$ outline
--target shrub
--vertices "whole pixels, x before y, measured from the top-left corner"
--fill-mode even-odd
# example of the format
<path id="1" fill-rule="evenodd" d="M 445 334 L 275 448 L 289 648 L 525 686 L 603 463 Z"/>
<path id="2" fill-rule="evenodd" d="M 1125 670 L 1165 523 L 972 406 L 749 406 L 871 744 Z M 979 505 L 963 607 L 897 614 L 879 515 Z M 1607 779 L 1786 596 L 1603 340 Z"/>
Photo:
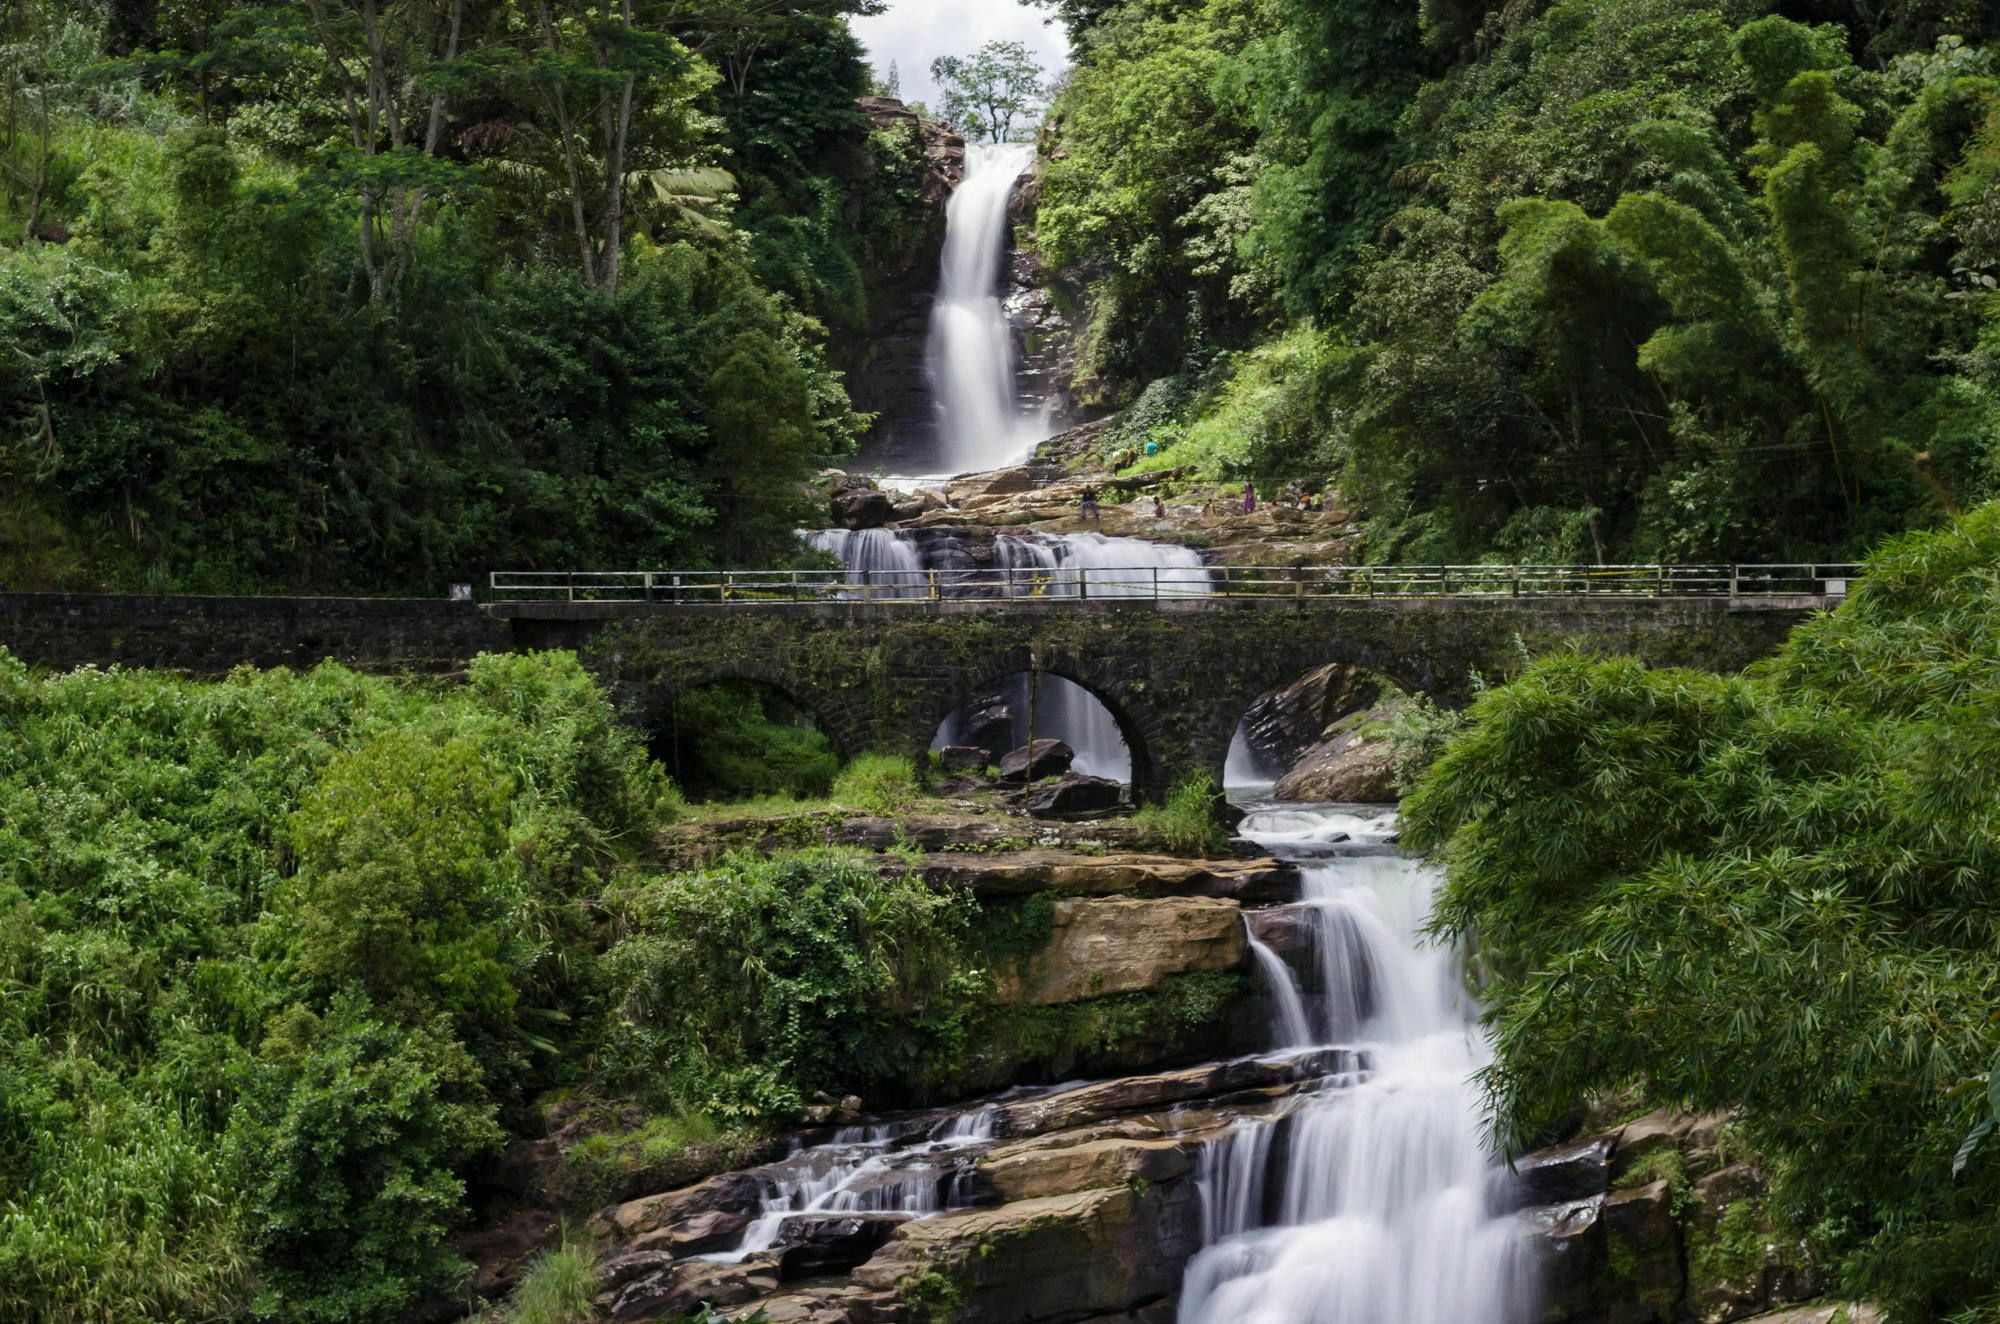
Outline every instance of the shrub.
<path id="1" fill-rule="evenodd" d="M 598 1317 L 593 1303 L 596 1291 L 594 1282 L 596 1255 L 588 1243 L 570 1240 L 566 1232 L 561 1245 L 540 1255 L 527 1270 L 510 1299 L 504 1317 L 506 1324 L 589 1324 Z"/>
<path id="2" fill-rule="evenodd" d="M 1158 841 L 1174 852 L 1184 854 L 1214 853 L 1227 848 L 1228 836 L 1216 818 L 1217 787 L 1212 775 L 1201 773 L 1177 783 L 1162 804 L 1143 806 L 1134 817 L 1134 824 L 1143 836 Z"/>
<path id="3" fill-rule="evenodd" d="M 773 854 L 732 853 L 714 868 L 657 879 L 634 887 L 617 899 L 618 919 L 628 935 L 606 957 L 609 992 L 617 1013 L 599 1061 L 610 1080 L 670 1107 L 699 1111 L 724 1123 L 788 1120 L 813 1091 L 905 1081 L 963 1051 L 964 1017 L 985 985 L 984 976 L 962 958 L 978 911 L 969 894 L 938 894 L 912 873 L 883 871 L 852 852 L 823 848 Z"/>
<path id="4" fill-rule="evenodd" d="M 923 794 L 919 767 L 908 755 L 862 754 L 850 761 L 833 782 L 830 796 L 836 803 L 877 815 L 891 814 L 909 805 Z"/>

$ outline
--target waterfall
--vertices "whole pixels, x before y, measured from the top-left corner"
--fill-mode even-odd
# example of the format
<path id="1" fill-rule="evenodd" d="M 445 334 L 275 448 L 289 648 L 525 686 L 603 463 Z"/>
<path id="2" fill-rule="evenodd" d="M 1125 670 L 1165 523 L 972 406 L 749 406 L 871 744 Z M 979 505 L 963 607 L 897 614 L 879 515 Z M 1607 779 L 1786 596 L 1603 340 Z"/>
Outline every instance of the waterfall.
<path id="1" fill-rule="evenodd" d="M 939 288 L 932 314 L 928 355 L 933 394 L 939 406 L 939 462 L 946 471 L 984 470 L 1016 463 L 1037 439 L 1017 409 L 1012 331 L 1000 298 L 1001 267 L 1006 253 L 1009 205 L 1016 181 L 1035 159 L 1032 144 L 970 145 L 965 176 L 948 201 Z"/>
<path id="2" fill-rule="evenodd" d="M 1326 858 L 1315 853 L 1328 842 L 1381 843 L 1395 830 L 1391 815 L 1291 808 L 1248 816 L 1240 831 L 1280 856 L 1306 860 L 1300 919 L 1309 938 L 1290 964 L 1260 941 L 1252 951 L 1275 996 L 1274 1036 L 1282 1047 L 1337 1045 L 1361 1050 L 1367 1068 L 1360 1075 L 1302 1098 L 1280 1119 L 1243 1120 L 1204 1151 L 1198 1171 L 1207 1244 L 1186 1269 L 1178 1320 L 1185 1324 L 1521 1324 L 1534 1312 L 1531 1265 L 1513 1220 L 1488 1209 L 1495 1164 L 1481 1143 L 1481 1099 L 1474 1076 L 1489 1054 L 1459 987 L 1453 955 L 1422 938 L 1436 875 L 1421 862 L 1373 853 Z"/>
<path id="3" fill-rule="evenodd" d="M 1198 597 L 1211 592 L 1211 579 L 1198 551 L 1187 547 L 1091 533 L 1000 535 L 993 540 L 994 565 L 1003 576 L 940 570 L 941 588 L 946 593 L 1058 598 L 1148 596 Z M 1130 782 L 1131 754 L 1110 712 L 1084 688 L 1062 677 L 1044 674 L 1035 695 L 1035 736 L 1059 736 L 1076 751 L 1075 770 L 1086 774 Z M 870 597 L 922 597 L 928 592 L 918 543 L 891 529 L 825 530 L 806 535 L 813 546 L 842 560 L 850 584 L 873 583 Z M 1014 745 L 1027 741 L 1028 684 L 1026 675 L 1008 678 L 1002 686 L 1012 713 Z M 933 741 L 935 747 L 959 742 L 956 713 Z"/>
<path id="4" fill-rule="evenodd" d="M 836 556 L 847 570 L 847 583 L 871 586 L 870 597 L 922 597 L 927 590 L 922 574 L 922 563 L 916 546 L 892 530 L 879 528 L 858 531 L 839 529 L 813 531 L 804 536 L 815 549 Z"/>
<path id="5" fill-rule="evenodd" d="M 702 1257 L 731 1263 L 777 1245 L 787 1223 L 811 1215 L 851 1213 L 895 1214 L 914 1219 L 932 1216 L 966 1204 L 965 1167 L 994 1140 L 997 1109 L 990 1105 L 948 1116 L 929 1127 L 916 1144 L 908 1123 L 841 1128 L 829 1142 L 798 1150 L 788 1158 L 759 1171 L 763 1182 L 758 1216 L 748 1225 L 737 1247 Z"/>

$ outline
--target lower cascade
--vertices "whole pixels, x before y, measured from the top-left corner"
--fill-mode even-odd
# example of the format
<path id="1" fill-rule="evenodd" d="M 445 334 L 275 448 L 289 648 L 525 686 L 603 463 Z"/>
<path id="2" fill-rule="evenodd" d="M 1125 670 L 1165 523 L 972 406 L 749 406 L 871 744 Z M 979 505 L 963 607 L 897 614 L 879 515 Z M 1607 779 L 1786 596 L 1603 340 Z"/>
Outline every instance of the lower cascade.
<path id="1" fill-rule="evenodd" d="M 1206 1247 L 1187 1265 L 1178 1317 L 1182 1324 L 1510 1324 L 1534 1317 L 1534 1271 L 1516 1220 L 1494 1210 L 1509 1178 L 1481 1142 L 1481 1098 L 1474 1075 L 1488 1056 L 1450 954 L 1421 937 L 1437 878 L 1423 863 L 1378 852 L 1394 835 L 1394 815 L 1385 811 L 1289 808 L 1251 813 L 1240 830 L 1275 854 L 1301 861 L 1305 899 L 1289 912 L 1291 962 L 1253 935 L 1253 955 L 1272 988 L 1274 1037 L 1282 1048 L 1350 1049 L 1362 1065 L 1352 1076 L 1337 1077 L 1276 1119 L 1245 1119 L 1205 1151 L 1199 1173 Z"/>

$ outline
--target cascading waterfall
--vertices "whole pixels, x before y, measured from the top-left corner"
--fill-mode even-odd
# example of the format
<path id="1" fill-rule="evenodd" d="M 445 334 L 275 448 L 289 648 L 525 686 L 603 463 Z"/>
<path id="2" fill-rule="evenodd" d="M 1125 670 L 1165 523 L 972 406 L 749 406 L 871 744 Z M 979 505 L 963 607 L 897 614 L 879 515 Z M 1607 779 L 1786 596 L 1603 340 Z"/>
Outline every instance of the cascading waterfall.
<path id="1" fill-rule="evenodd" d="M 921 575 L 922 563 L 916 546 L 892 530 L 878 528 L 862 530 L 831 529 L 811 532 L 805 536 L 813 548 L 837 557 L 846 569 L 848 583 L 858 586 L 868 585 L 870 597 L 920 597 L 928 590 Z"/>
<path id="2" fill-rule="evenodd" d="M 1379 853 L 1322 858 L 1328 843 L 1382 843 L 1394 833 L 1392 815 L 1291 808 L 1251 814 L 1240 830 L 1270 851 L 1305 862 L 1300 972 L 1263 942 L 1252 943 L 1259 967 L 1273 985 L 1275 1034 L 1283 1048 L 1338 1046 L 1360 1050 L 1366 1070 L 1303 1098 L 1279 1120 L 1244 1120 L 1205 1151 L 1199 1172 L 1208 1245 L 1187 1267 L 1179 1313 L 1181 1324 L 1515 1324 L 1533 1315 L 1532 1273 L 1513 1219 L 1489 1212 L 1496 1167 L 1480 1141 L 1480 1096 L 1473 1077 L 1488 1051 L 1459 988 L 1452 954 L 1421 938 L 1436 874 L 1418 862 Z"/>
<path id="3" fill-rule="evenodd" d="M 928 356 L 933 393 L 939 407 L 939 464 L 948 471 L 961 472 L 1001 467 L 1019 461 L 1039 438 L 1017 407 L 1013 335 L 1000 296 L 1000 276 L 1006 250 L 1009 205 L 1015 184 L 1035 158 L 1031 143 L 968 146 L 965 176 L 948 201 L 939 290 L 932 312 Z"/>
<path id="4" fill-rule="evenodd" d="M 963 1205 L 960 1193 L 965 1162 L 994 1139 L 997 1111 L 990 1105 L 946 1117 L 915 1137 L 907 1123 L 895 1123 L 842 1128 L 826 1143 L 801 1150 L 764 1170 L 759 1216 L 748 1225 L 737 1247 L 705 1257 L 735 1262 L 778 1244 L 788 1222 L 817 1215 L 864 1213 L 926 1218 Z"/>

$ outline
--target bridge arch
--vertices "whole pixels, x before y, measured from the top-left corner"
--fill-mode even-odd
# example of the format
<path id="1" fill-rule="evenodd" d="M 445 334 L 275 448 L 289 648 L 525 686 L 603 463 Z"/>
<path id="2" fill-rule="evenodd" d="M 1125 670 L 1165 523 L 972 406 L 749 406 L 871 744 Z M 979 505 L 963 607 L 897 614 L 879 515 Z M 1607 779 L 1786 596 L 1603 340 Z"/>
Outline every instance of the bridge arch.
<path id="1" fill-rule="evenodd" d="M 1163 728 L 1159 716 L 1132 684 L 1129 673 L 1067 648 L 1021 645 L 983 654 L 973 663 L 951 673 L 929 702 L 918 707 L 914 749 L 926 749 L 943 723 L 954 713 L 1013 676 L 1039 674 L 1058 677 L 1084 690 L 1108 711 L 1130 755 L 1132 792 L 1135 801 L 1157 800 L 1165 791 L 1159 754 Z"/>
<path id="2" fill-rule="evenodd" d="M 653 734 L 670 725 L 685 695 L 716 684 L 741 684 L 775 694 L 800 711 L 811 716 L 843 763 L 868 750 L 872 743 L 865 718 L 857 722 L 854 707 L 812 685 L 796 672 L 751 658 L 735 658 L 676 673 L 639 691 L 635 715 L 643 730 Z"/>

